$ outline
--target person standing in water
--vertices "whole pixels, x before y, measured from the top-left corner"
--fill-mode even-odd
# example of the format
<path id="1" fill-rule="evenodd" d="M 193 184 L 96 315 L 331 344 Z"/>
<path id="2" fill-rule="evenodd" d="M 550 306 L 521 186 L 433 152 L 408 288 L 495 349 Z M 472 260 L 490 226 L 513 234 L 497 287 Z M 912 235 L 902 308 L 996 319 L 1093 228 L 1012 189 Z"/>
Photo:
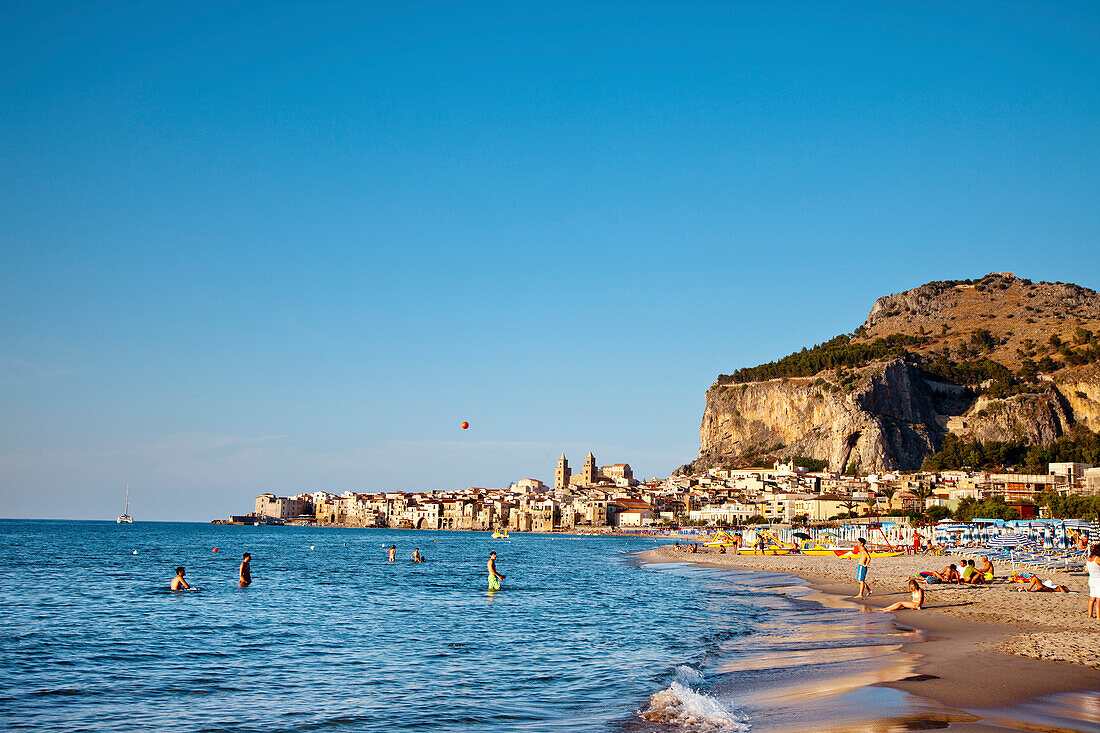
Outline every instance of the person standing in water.
<path id="1" fill-rule="evenodd" d="M 488 575 L 489 591 L 495 591 L 500 589 L 500 581 L 506 579 L 506 576 L 497 572 L 495 565 L 496 552 L 492 551 L 489 556 L 487 565 L 488 571 Z"/>
<path id="2" fill-rule="evenodd" d="M 391 545 L 391 546 L 387 552 L 388 556 L 388 562 L 395 562 L 396 556 L 396 549 L 395 545 Z"/>
<path id="3" fill-rule="evenodd" d="M 418 548 L 415 548 L 411 556 L 412 562 L 417 563 L 424 562 L 423 558 L 420 553 Z"/>
<path id="4" fill-rule="evenodd" d="M 239 567 L 239 587 L 246 587 L 252 583 L 250 572 L 250 563 L 251 557 L 250 553 L 246 552 L 243 555 L 243 559 Z"/>
<path id="5" fill-rule="evenodd" d="M 171 582 L 170 588 L 174 591 L 183 590 L 191 590 L 191 586 L 184 580 L 185 568 L 181 566 L 176 568 L 176 576 Z"/>
<path id="6" fill-rule="evenodd" d="M 866 542 L 865 538 L 859 537 L 854 551 L 857 555 L 859 559 L 859 564 L 857 567 L 857 580 L 859 584 L 859 593 L 855 598 L 862 598 L 872 594 L 869 584 L 866 581 L 871 556 L 866 546 Z"/>

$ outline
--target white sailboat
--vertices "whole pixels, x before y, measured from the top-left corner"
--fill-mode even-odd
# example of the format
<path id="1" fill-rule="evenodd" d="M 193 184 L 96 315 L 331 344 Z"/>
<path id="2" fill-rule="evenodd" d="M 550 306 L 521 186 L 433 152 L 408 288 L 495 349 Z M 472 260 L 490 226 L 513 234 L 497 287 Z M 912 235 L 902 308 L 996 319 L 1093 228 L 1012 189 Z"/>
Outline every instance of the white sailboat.
<path id="1" fill-rule="evenodd" d="M 134 520 L 128 513 L 128 500 L 129 488 L 127 483 L 125 505 L 123 514 L 117 518 L 116 523 L 120 523 L 132 524 Z"/>

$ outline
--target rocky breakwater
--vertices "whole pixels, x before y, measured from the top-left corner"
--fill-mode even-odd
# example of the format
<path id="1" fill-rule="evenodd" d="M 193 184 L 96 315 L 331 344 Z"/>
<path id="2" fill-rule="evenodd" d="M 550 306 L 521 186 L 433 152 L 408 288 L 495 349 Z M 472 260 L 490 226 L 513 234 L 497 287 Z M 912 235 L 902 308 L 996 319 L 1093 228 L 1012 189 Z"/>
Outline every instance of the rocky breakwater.
<path id="1" fill-rule="evenodd" d="M 727 457 L 779 452 L 827 461 L 832 470 L 841 470 L 853 463 L 866 472 L 918 468 L 926 454 L 933 451 L 937 425 L 934 396 L 917 367 L 899 358 L 860 369 L 854 382 L 842 387 L 823 377 L 782 379 L 736 384 L 715 384 L 708 390 L 701 428 L 701 446 L 698 464 L 717 464 Z"/>

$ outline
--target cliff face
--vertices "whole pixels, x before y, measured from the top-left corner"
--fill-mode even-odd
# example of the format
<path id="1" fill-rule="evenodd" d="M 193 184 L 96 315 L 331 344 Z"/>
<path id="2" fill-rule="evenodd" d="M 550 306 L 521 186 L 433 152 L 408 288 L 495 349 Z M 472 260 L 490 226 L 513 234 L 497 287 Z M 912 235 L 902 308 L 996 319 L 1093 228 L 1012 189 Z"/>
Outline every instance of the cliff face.
<path id="1" fill-rule="evenodd" d="M 1100 432 L 1100 369 L 1093 367 L 1073 373 L 1065 375 L 1058 380 L 1057 385 L 1058 389 L 1069 408 L 1075 422 L 1084 426 L 1091 430 Z"/>
<path id="2" fill-rule="evenodd" d="M 870 471 L 918 467 L 933 446 L 934 402 L 931 390 L 914 367 L 899 359 L 869 367 L 849 392 L 823 379 L 796 379 L 717 386 L 708 389 L 702 425 L 700 459 L 713 461 L 726 457 L 770 451 L 827 460 L 832 470 L 843 470 L 850 462 Z"/>
<path id="3" fill-rule="evenodd" d="M 724 375 L 707 391 L 697 466 L 741 463 L 760 455 L 804 457 L 827 461 L 831 470 L 843 470 L 852 463 L 863 471 L 916 470 L 949 431 L 969 440 L 1013 442 L 1048 446 L 1078 425 L 1100 432 L 1100 298 L 1095 291 L 1064 283 L 1035 283 L 1000 272 L 975 281 L 941 281 L 878 299 L 850 343 L 852 353 L 862 345 L 897 333 L 906 337 L 904 358 L 890 358 L 850 368 L 827 368 L 814 375 L 745 382 L 759 374 L 809 374 L 812 370 L 779 372 L 773 363 L 740 377 Z M 955 376 L 932 378 L 921 364 L 994 361 L 1015 380 L 989 388 L 992 381 L 978 375 L 969 387 L 945 383 Z M 1052 370 L 1052 376 L 1036 376 L 1036 367 Z"/>
<path id="4" fill-rule="evenodd" d="M 1053 385 L 1041 394 L 1017 395 L 1003 399 L 979 397 L 968 411 L 952 427 L 951 431 L 968 440 L 1008 442 L 1023 441 L 1029 444 L 1048 446 L 1067 433 L 1074 422 L 1073 412 L 1059 391 Z"/>

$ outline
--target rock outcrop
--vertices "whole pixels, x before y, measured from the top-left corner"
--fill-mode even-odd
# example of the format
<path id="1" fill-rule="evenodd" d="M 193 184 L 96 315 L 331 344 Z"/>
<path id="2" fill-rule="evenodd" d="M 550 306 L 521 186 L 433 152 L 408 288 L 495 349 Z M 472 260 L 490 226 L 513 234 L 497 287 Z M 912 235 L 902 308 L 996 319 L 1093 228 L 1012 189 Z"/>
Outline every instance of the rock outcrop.
<path id="1" fill-rule="evenodd" d="M 1100 298 L 1095 291 L 1065 283 L 1036 283 L 999 272 L 976 281 L 942 281 L 878 299 L 850 342 L 853 346 L 904 333 L 912 344 L 905 356 L 862 365 L 849 371 L 828 369 L 812 376 L 741 382 L 758 374 L 723 376 L 707 391 L 697 468 L 742 463 L 762 455 L 811 458 L 826 461 L 831 470 L 840 471 L 853 464 L 863 471 L 909 470 L 918 468 L 949 431 L 969 440 L 1016 442 L 1048 446 L 1078 425 L 1100 432 L 1100 366 L 1096 362 L 1100 324 Z M 987 389 L 988 384 L 956 385 L 930 376 L 924 366 L 945 361 L 991 360 L 1029 377 L 1011 383 L 1011 389 Z M 1035 366 L 1053 363 L 1051 376 L 1035 376 Z"/>
<path id="2" fill-rule="evenodd" d="M 781 451 L 786 454 L 827 460 L 832 470 L 842 470 L 850 464 L 872 471 L 919 466 L 926 454 L 934 448 L 933 438 L 936 422 L 933 393 L 914 366 L 899 359 L 865 369 L 852 389 L 841 388 L 824 378 L 777 380 L 767 382 L 714 386 L 708 391 L 701 431 L 700 460 L 716 462 L 726 456 Z"/>

